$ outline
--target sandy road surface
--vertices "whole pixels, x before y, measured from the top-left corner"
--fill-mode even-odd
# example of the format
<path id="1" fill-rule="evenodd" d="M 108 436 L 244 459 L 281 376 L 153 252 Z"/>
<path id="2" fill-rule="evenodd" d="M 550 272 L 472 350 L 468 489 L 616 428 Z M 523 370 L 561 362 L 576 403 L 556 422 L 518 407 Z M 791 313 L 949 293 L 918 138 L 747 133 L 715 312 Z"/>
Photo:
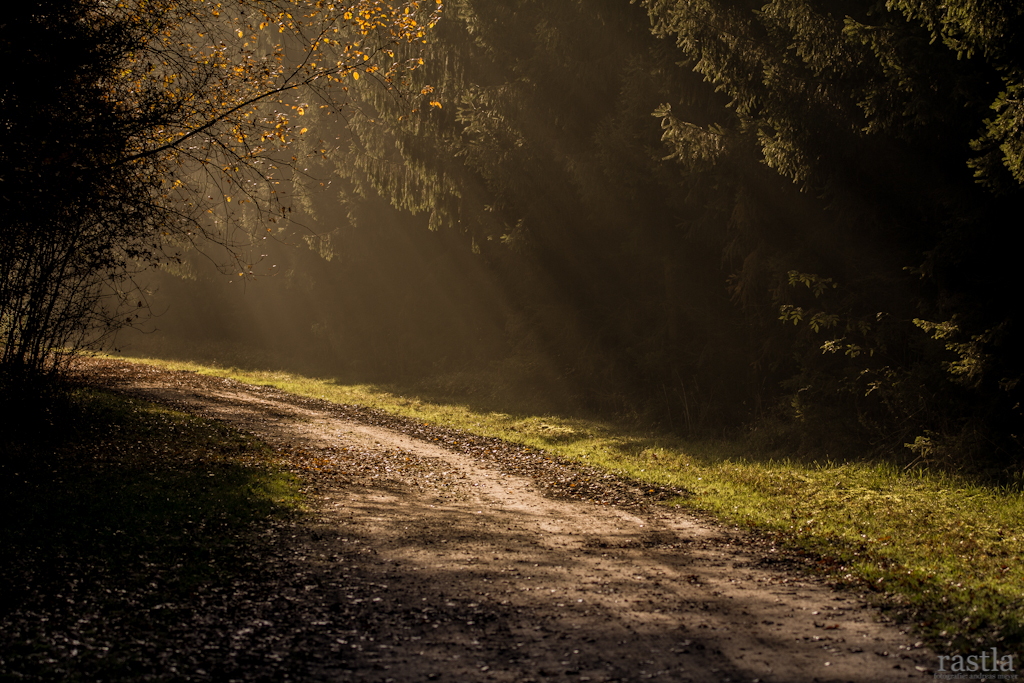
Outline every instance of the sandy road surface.
<path id="1" fill-rule="evenodd" d="M 283 594 L 263 601 L 263 612 L 239 616 L 230 662 L 241 662 L 261 632 L 288 627 L 293 637 L 265 636 L 263 661 L 277 662 L 271 679 L 350 681 L 757 681 L 787 683 L 818 681 L 888 682 L 931 678 L 938 657 L 892 626 L 885 624 L 852 593 L 836 592 L 816 579 L 773 564 L 771 549 L 746 543 L 742 534 L 709 526 L 678 511 L 648 508 L 634 511 L 545 496 L 535 479 L 514 474 L 516 469 L 406 435 L 401 428 L 378 426 L 269 389 L 186 373 L 147 369 L 106 361 L 93 369 L 106 385 L 226 421 L 279 447 L 311 451 L 335 475 L 316 486 L 317 511 L 293 526 L 269 532 L 277 573 L 295 577 Z"/>

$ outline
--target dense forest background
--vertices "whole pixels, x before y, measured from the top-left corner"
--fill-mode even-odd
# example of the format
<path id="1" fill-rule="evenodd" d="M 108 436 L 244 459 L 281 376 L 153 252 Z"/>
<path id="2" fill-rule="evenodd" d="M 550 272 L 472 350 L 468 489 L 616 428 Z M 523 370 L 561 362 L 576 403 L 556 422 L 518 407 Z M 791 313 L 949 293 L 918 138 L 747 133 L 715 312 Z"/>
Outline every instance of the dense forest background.
<path id="1" fill-rule="evenodd" d="M 1024 142 L 1022 13 L 1015 2 L 777 2 L 574 0 L 451 0 L 427 41 L 420 102 L 396 97 L 364 78 L 360 106 L 344 118 L 313 111 L 300 147 L 316 156 L 289 181 L 289 215 L 298 233 L 268 224 L 254 211 L 238 216 L 255 237 L 250 258 L 256 278 L 223 272 L 216 249 L 190 252 L 182 264 L 153 273 L 144 286 L 153 313 L 148 335 L 120 334 L 118 344 L 127 349 L 257 362 L 363 381 L 417 379 L 454 391 L 529 396 L 541 407 L 598 410 L 697 435 L 749 429 L 773 443 L 816 454 L 888 454 L 919 465 L 978 466 L 1009 477 L 1021 471 L 1021 333 L 1012 234 L 1020 229 Z"/>

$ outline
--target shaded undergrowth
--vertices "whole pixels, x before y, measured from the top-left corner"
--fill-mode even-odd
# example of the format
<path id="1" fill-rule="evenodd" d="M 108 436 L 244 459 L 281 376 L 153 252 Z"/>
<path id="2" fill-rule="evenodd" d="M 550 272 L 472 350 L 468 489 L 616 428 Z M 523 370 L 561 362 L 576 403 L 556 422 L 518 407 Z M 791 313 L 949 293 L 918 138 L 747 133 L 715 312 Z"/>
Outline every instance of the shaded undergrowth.
<path id="1" fill-rule="evenodd" d="M 160 630 L 161 606 L 203 592 L 237 574 L 252 559 L 244 551 L 255 530 L 295 513 L 302 499 L 297 480 L 274 460 L 272 451 L 257 440 L 210 421 L 108 393 L 83 389 L 68 395 L 52 433 L 30 433 L 9 422 L 0 460 L 0 497 L 4 522 L 0 532 L 0 584 L 6 587 L 0 598 L 0 680 L 30 679 L 67 680 L 133 679 L 132 663 L 116 655 L 131 644 L 122 641 L 126 632 L 143 643 Z"/>
<path id="2" fill-rule="evenodd" d="M 605 421 L 570 416 L 504 412 L 455 395 L 439 396 L 415 387 L 352 385 L 280 372 L 245 371 L 188 364 L 147 361 L 170 367 L 234 378 L 332 402 L 365 406 L 434 425 L 525 444 L 554 456 L 608 470 L 633 481 L 687 490 L 688 494 L 668 502 L 747 529 L 811 569 L 872 597 L 897 617 L 912 624 L 940 652 L 973 652 L 996 645 L 1002 651 L 1021 652 L 1024 636 L 1024 498 L 1017 490 L 996 487 L 947 473 L 905 470 L 890 463 L 867 460 L 839 462 L 794 458 L 782 450 L 757 449 L 744 439 L 708 441 L 684 440 L 665 433 L 642 432 Z"/>

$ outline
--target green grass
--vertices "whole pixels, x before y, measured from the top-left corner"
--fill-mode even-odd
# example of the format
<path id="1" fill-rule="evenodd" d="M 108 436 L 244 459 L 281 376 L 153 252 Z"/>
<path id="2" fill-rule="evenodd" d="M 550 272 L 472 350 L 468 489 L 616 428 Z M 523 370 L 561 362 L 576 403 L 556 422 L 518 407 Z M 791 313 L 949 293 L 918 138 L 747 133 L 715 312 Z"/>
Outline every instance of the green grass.
<path id="1" fill-rule="evenodd" d="M 7 582 L 20 590 L 4 592 L 5 607 L 14 607 L 21 599 L 66 590 L 66 577 L 73 576 L 99 590 L 131 591 L 144 586 L 159 585 L 162 600 L 175 593 L 186 593 L 232 573 L 248 532 L 269 519 L 284 518 L 299 509 L 302 500 L 297 479 L 275 463 L 270 448 L 221 424 L 106 392 L 79 390 L 68 403 L 57 433 L 17 434 L 4 445 L 0 469 L 0 494 L 4 523 L 0 531 L 0 544 L 4 549 L 0 570 Z"/>
<path id="2" fill-rule="evenodd" d="M 668 502 L 714 517 L 723 523 L 748 528 L 810 566 L 893 607 L 944 652 L 976 650 L 980 645 L 1018 650 L 1024 641 L 1024 497 L 1020 492 L 991 487 L 947 474 L 904 471 L 885 463 L 817 463 L 786 459 L 786 453 L 754 453 L 742 439 L 694 442 L 663 434 L 642 433 L 610 422 L 568 416 L 513 414 L 494 410 L 494 406 L 431 393 L 414 387 L 348 385 L 281 372 L 264 372 L 147 359 L 154 364 L 273 386 L 296 394 L 367 406 L 428 422 L 543 448 L 562 458 L 603 468 L 636 480 L 685 488 L 691 494 Z"/>
<path id="3" fill-rule="evenodd" d="M 115 394 L 83 389 L 61 399 L 58 391 L 39 403 L 25 399 L 35 414 L 3 423 L 0 438 L 0 586 L 0 680 L 133 680 L 136 672 L 150 666 L 151 651 L 180 626 L 181 605 L 194 605 L 251 573 L 259 555 L 253 552 L 254 533 L 292 517 L 303 505 L 299 482 L 263 443 L 220 424 Z"/>

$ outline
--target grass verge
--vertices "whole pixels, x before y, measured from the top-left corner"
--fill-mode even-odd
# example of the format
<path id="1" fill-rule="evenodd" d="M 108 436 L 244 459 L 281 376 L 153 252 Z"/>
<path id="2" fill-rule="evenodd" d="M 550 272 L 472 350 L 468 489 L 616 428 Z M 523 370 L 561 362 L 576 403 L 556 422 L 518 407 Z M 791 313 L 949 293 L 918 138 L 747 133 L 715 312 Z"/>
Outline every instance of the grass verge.
<path id="1" fill-rule="evenodd" d="M 237 379 L 338 403 L 357 404 L 443 426 L 530 445 L 566 459 L 600 467 L 638 481 L 685 488 L 691 495 L 669 502 L 754 531 L 812 568 L 877 599 L 916 627 L 939 651 L 969 653 L 992 647 L 1020 655 L 1024 638 L 1024 499 L 1021 492 L 990 487 L 945 474 L 903 471 L 886 463 L 803 462 L 787 459 L 784 453 L 753 454 L 742 441 L 690 442 L 665 434 L 640 433 L 603 421 L 562 416 L 509 414 L 459 400 L 395 386 L 349 385 L 282 372 L 262 372 L 147 359 L 151 364 Z"/>
<path id="2" fill-rule="evenodd" d="M 159 607 L 222 582 L 242 571 L 251 534 L 259 526 L 289 517 L 301 507 L 299 481 L 274 462 L 271 450 L 260 442 L 214 422 L 117 395 L 91 390 L 78 390 L 66 404 L 56 434 L 17 434 L 3 444 L 0 462 L 0 509 L 5 523 L 0 528 L 0 584 L 7 587 L 0 595 L 0 680 L 4 670 L 47 680 L 99 680 L 112 672 L 88 666 L 112 666 L 108 658 L 89 659 L 84 650 L 115 649 L 119 644 L 101 642 L 114 623 L 140 637 L 157 627 L 148 615 L 161 613 Z"/>

